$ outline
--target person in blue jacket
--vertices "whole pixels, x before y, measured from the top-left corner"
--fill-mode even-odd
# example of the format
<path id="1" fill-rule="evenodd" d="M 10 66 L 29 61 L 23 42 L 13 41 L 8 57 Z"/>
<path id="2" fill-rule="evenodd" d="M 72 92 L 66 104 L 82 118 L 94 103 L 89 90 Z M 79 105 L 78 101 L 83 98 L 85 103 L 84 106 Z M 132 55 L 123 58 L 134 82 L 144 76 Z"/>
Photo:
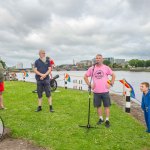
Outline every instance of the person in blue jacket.
<path id="1" fill-rule="evenodd" d="M 146 132 L 150 133 L 150 89 L 149 88 L 150 86 L 148 82 L 143 82 L 142 84 L 141 82 L 140 89 L 143 93 L 141 107 L 144 112 L 144 115 L 147 128 Z"/>

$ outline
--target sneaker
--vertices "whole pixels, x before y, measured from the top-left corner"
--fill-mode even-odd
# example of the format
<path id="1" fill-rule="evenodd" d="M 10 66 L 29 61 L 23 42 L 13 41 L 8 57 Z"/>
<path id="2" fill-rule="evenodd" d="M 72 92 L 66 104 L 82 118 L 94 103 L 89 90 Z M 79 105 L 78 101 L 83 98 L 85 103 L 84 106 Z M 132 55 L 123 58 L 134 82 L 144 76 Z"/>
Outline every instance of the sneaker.
<path id="1" fill-rule="evenodd" d="M 49 106 L 50 112 L 54 112 L 52 105 Z"/>
<path id="2" fill-rule="evenodd" d="M 35 91 L 32 91 L 32 93 L 37 93 L 37 90 L 33 90 Z"/>
<path id="3" fill-rule="evenodd" d="M 99 119 L 99 122 L 98 120 L 97 125 L 99 125 L 103 123 L 104 121 L 105 120 Z"/>
<path id="4" fill-rule="evenodd" d="M 107 128 L 111 127 L 110 126 L 110 122 L 107 120 L 106 119 L 105 126 Z"/>
<path id="5" fill-rule="evenodd" d="M 42 108 L 38 106 L 37 110 L 34 111 L 36 112 L 42 111 Z"/>
<path id="6" fill-rule="evenodd" d="M 54 112 L 54 110 L 52 109 L 50 109 L 50 112 Z"/>
<path id="7" fill-rule="evenodd" d="M 1 107 L 0 110 L 5 110 L 6 108 L 5 107 Z"/>

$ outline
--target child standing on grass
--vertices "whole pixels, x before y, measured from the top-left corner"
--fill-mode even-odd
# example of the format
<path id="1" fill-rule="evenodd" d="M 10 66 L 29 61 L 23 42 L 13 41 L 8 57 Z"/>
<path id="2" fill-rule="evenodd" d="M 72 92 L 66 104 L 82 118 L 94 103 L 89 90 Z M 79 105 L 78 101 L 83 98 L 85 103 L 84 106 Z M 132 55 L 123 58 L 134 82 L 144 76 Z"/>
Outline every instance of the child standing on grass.
<path id="1" fill-rule="evenodd" d="M 4 90 L 4 74 L 3 73 L 4 69 L 1 63 L 0 64 L 0 110 L 3 110 L 4 108 L 3 102 L 3 98 L 2 94 Z"/>
<path id="2" fill-rule="evenodd" d="M 142 84 L 141 82 L 140 89 L 143 93 L 141 107 L 144 112 L 145 121 L 147 126 L 147 128 L 146 132 L 150 133 L 150 89 L 149 88 L 150 86 L 148 82 L 143 82 Z"/>

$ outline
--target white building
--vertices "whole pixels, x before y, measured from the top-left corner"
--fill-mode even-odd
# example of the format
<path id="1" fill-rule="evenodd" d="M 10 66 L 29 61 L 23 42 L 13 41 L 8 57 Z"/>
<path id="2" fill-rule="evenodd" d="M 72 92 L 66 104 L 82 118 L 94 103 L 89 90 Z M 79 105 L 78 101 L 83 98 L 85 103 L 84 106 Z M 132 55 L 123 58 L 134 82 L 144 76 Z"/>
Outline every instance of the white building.
<path id="1" fill-rule="evenodd" d="M 83 60 L 77 63 L 75 64 L 78 66 L 92 66 L 92 61 L 90 60 Z"/>
<path id="2" fill-rule="evenodd" d="M 125 59 L 116 59 L 115 58 L 114 63 L 123 65 L 124 63 L 125 65 Z"/>

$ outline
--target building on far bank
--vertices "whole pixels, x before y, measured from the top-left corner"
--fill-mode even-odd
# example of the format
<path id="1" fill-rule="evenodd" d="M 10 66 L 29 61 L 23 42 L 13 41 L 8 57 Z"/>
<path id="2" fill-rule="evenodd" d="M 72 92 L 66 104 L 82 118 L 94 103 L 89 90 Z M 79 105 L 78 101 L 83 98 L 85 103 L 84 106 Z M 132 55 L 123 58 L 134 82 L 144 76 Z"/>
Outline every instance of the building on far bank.
<path id="1" fill-rule="evenodd" d="M 107 58 L 103 58 L 104 62 L 105 60 L 110 61 L 111 64 L 115 63 L 114 62 L 114 58 L 113 57 L 109 57 Z M 93 58 L 92 61 L 93 64 L 96 63 L 96 58 Z"/>
<path id="2" fill-rule="evenodd" d="M 125 63 L 125 59 L 114 59 L 114 63 L 124 65 Z"/>
<path id="3" fill-rule="evenodd" d="M 93 58 L 92 60 L 92 64 L 95 64 L 96 62 L 96 58 Z"/>
<path id="4" fill-rule="evenodd" d="M 74 58 L 73 61 L 73 65 L 76 65 L 75 60 Z"/>
<path id="5" fill-rule="evenodd" d="M 83 60 L 81 61 L 76 63 L 76 66 L 79 67 L 88 67 L 92 66 L 92 61 L 90 60 Z"/>
<path id="6" fill-rule="evenodd" d="M 116 63 L 117 64 L 123 65 L 126 64 L 125 59 L 116 59 L 112 57 L 106 57 L 108 58 L 103 58 L 103 60 L 107 60 L 108 61 L 112 64 Z M 96 60 L 94 57 L 92 60 L 93 64 L 97 61 Z"/>
<path id="7" fill-rule="evenodd" d="M 114 58 L 112 57 L 106 57 L 108 58 L 104 58 L 104 60 L 110 61 L 111 64 L 115 63 L 114 62 Z"/>

